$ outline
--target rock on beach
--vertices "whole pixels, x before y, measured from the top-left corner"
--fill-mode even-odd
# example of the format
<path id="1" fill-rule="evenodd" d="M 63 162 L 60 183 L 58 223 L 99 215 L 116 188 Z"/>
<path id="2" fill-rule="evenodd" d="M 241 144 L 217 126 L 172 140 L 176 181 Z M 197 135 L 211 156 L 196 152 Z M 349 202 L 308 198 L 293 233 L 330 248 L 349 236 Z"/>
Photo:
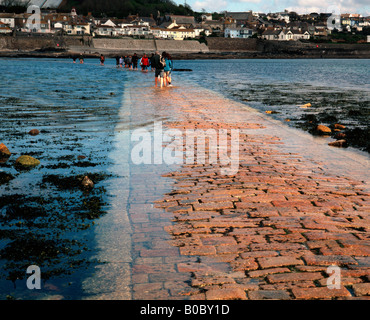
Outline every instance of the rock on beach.
<path id="1" fill-rule="evenodd" d="M 331 133 L 331 129 L 328 127 L 324 125 L 318 125 L 316 129 L 318 133 L 319 132 L 321 134 L 329 134 Z"/>
<path id="2" fill-rule="evenodd" d="M 5 144 L 1 143 L 0 146 L 0 157 L 10 157 L 11 153 Z"/>
<path id="3" fill-rule="evenodd" d="M 93 188 L 94 186 L 94 184 L 92 180 L 87 176 L 85 176 L 82 181 L 81 185 L 83 186 L 81 187 L 88 188 Z"/>
<path id="4" fill-rule="evenodd" d="M 23 155 L 17 158 L 15 163 L 17 166 L 26 167 L 32 167 L 36 166 L 40 164 L 40 161 L 37 159 L 27 155 Z"/>
<path id="5" fill-rule="evenodd" d="M 335 139 L 341 140 L 345 138 L 346 138 L 346 134 L 344 133 L 338 133 L 335 135 Z"/>
<path id="6" fill-rule="evenodd" d="M 30 135 L 35 136 L 39 134 L 40 132 L 40 131 L 36 129 L 33 129 L 28 132 Z"/>
<path id="7" fill-rule="evenodd" d="M 346 128 L 344 125 L 339 124 L 335 124 L 334 127 L 336 129 L 342 130 Z"/>
<path id="8" fill-rule="evenodd" d="M 328 143 L 329 146 L 340 147 L 347 147 L 347 145 L 348 145 L 346 140 L 338 140 L 336 141 L 335 141 Z"/>

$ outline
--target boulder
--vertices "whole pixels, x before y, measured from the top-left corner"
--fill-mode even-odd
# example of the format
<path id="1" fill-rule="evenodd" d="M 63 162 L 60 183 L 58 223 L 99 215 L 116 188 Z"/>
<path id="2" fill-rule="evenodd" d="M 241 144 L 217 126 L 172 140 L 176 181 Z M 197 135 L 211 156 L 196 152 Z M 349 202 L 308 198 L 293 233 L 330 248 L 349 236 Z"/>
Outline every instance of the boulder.
<path id="1" fill-rule="evenodd" d="M 345 137 L 346 139 L 346 134 L 344 133 L 339 132 L 339 134 L 338 132 L 335 136 L 335 139 L 340 140 L 344 139 Z"/>
<path id="2" fill-rule="evenodd" d="M 92 180 L 87 176 L 85 176 L 82 181 L 81 185 L 83 186 L 81 187 L 88 188 L 93 188 L 94 186 L 94 184 Z"/>
<path id="3" fill-rule="evenodd" d="M 339 124 L 335 124 L 334 127 L 336 129 L 342 130 L 346 128 L 344 125 Z"/>
<path id="4" fill-rule="evenodd" d="M 335 141 L 328 143 L 329 146 L 340 147 L 347 147 L 348 145 L 346 140 L 339 140 Z"/>
<path id="5" fill-rule="evenodd" d="M 322 125 L 318 125 L 316 129 L 320 134 L 329 134 L 331 133 L 331 129 L 329 127 Z"/>
<path id="6" fill-rule="evenodd" d="M 11 153 L 7 147 L 2 142 L 0 145 L 0 158 L 6 158 L 10 157 Z"/>
<path id="7" fill-rule="evenodd" d="M 39 134 L 40 133 L 39 130 L 35 129 L 33 129 L 28 132 L 28 133 L 33 136 L 35 136 Z"/>
<path id="8" fill-rule="evenodd" d="M 27 155 L 23 155 L 17 158 L 15 163 L 17 166 L 26 167 L 32 167 L 36 166 L 40 164 L 40 162 L 39 160 Z"/>

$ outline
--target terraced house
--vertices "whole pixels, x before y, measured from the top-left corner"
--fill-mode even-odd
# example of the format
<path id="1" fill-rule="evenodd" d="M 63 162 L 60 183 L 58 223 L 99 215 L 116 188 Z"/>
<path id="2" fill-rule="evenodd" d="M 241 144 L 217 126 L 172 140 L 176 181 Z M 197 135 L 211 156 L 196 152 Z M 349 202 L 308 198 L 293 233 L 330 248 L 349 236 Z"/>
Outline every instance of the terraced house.
<path id="1" fill-rule="evenodd" d="M 155 38 L 162 39 L 183 40 L 186 38 L 195 38 L 195 30 L 193 29 L 187 29 L 184 27 L 175 27 L 170 29 L 168 28 L 162 28 L 156 27 L 158 28 L 152 28 L 151 31 Z"/>

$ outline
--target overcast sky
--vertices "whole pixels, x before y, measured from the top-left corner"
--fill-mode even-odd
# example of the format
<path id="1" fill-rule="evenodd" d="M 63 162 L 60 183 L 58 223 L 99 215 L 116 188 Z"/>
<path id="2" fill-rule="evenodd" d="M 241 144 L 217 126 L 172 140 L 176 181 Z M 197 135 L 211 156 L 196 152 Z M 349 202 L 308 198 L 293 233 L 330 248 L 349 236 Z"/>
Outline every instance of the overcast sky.
<path id="1" fill-rule="evenodd" d="M 276 12 L 283 11 L 286 9 L 299 13 L 322 12 L 335 12 L 339 11 L 341 13 L 360 13 L 364 16 L 370 16 L 370 0 L 289 0 L 227 0 L 186 0 L 187 4 L 191 6 L 193 10 L 198 11 L 204 9 L 208 12 L 217 12 L 226 10 L 229 11 L 245 11 L 252 10 L 258 12 Z M 185 2 L 184 0 L 173 0 L 177 3 L 180 4 Z"/>

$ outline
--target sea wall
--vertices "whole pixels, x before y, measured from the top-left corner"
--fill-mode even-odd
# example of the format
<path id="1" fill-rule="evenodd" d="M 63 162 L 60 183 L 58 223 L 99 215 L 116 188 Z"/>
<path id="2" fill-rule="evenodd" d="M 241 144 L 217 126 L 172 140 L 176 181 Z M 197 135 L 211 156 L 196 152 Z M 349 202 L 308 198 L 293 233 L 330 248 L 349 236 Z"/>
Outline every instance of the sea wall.
<path id="1" fill-rule="evenodd" d="M 253 39 L 238 39 L 215 37 L 207 38 L 207 45 L 210 51 L 219 52 L 231 52 L 256 51 L 260 51 L 262 47 L 261 46 L 259 39 L 251 38 Z"/>
<path id="2" fill-rule="evenodd" d="M 58 43 L 57 39 L 49 37 L 20 37 L 2 36 L 0 39 L 0 50 L 21 50 L 25 51 L 29 50 L 33 51 L 49 47 L 56 47 L 57 43 Z"/>
<path id="3" fill-rule="evenodd" d="M 358 58 L 368 58 L 370 53 L 370 44 L 347 44 L 325 43 L 315 43 L 295 41 L 263 41 L 263 47 L 261 52 L 271 54 L 278 54 L 299 55 L 307 57 L 313 56 L 317 56 L 324 57 L 326 56 L 335 58 L 340 56 L 348 58 L 349 57 L 354 56 Z"/>
<path id="4" fill-rule="evenodd" d="M 231 53 L 236 54 L 254 55 L 258 54 L 259 56 L 263 55 L 267 57 L 312 57 L 338 57 L 349 58 L 353 57 L 362 58 L 368 58 L 370 55 L 370 44 L 365 43 L 361 44 L 326 43 L 316 43 L 296 41 L 272 41 L 253 38 L 251 39 L 213 38 L 211 37 L 206 39 L 210 53 L 227 54 Z"/>
<path id="5" fill-rule="evenodd" d="M 68 36 L 60 37 L 62 36 L 44 34 L 40 35 L 32 35 L 22 34 L 14 37 L 9 35 L 0 35 L 0 50 L 9 50 L 32 51 L 45 49 L 60 48 L 67 48 L 70 46 L 91 46 L 92 37 L 86 36 Z"/>
<path id="6" fill-rule="evenodd" d="M 204 52 L 208 52 L 209 48 L 203 43 L 199 43 L 198 41 L 190 40 L 179 41 L 177 40 L 155 40 L 157 49 L 161 52 L 163 51 L 176 52 L 188 52 L 193 53 Z"/>
<path id="7" fill-rule="evenodd" d="M 207 46 L 196 41 L 188 41 L 166 40 L 155 40 L 121 39 L 115 39 L 101 38 L 99 39 L 94 39 L 92 43 L 95 49 L 122 50 L 126 51 L 149 52 L 153 52 L 157 50 L 161 51 L 178 52 L 208 52 Z"/>
<path id="8" fill-rule="evenodd" d="M 119 39 L 99 38 L 94 38 L 92 43 L 94 48 L 99 49 L 119 50 L 140 51 L 146 51 L 151 52 L 155 51 L 155 44 L 153 40 L 147 40 L 125 39 Z"/>
<path id="9" fill-rule="evenodd" d="M 87 57 L 94 57 L 103 53 L 109 57 L 123 52 L 128 53 L 149 54 L 155 51 L 168 51 L 178 59 L 228 59 L 271 58 L 370 58 L 370 43 L 358 44 L 315 43 L 295 41 L 271 41 L 256 39 L 207 38 L 207 45 L 194 40 L 186 40 L 182 41 L 172 40 L 137 39 L 127 38 L 120 39 L 104 38 L 94 38 L 86 36 L 29 35 L 25 34 L 16 36 L 0 35 L 0 52 L 1 56 L 47 55 L 52 56 L 70 56 L 70 54 L 83 54 Z"/>

